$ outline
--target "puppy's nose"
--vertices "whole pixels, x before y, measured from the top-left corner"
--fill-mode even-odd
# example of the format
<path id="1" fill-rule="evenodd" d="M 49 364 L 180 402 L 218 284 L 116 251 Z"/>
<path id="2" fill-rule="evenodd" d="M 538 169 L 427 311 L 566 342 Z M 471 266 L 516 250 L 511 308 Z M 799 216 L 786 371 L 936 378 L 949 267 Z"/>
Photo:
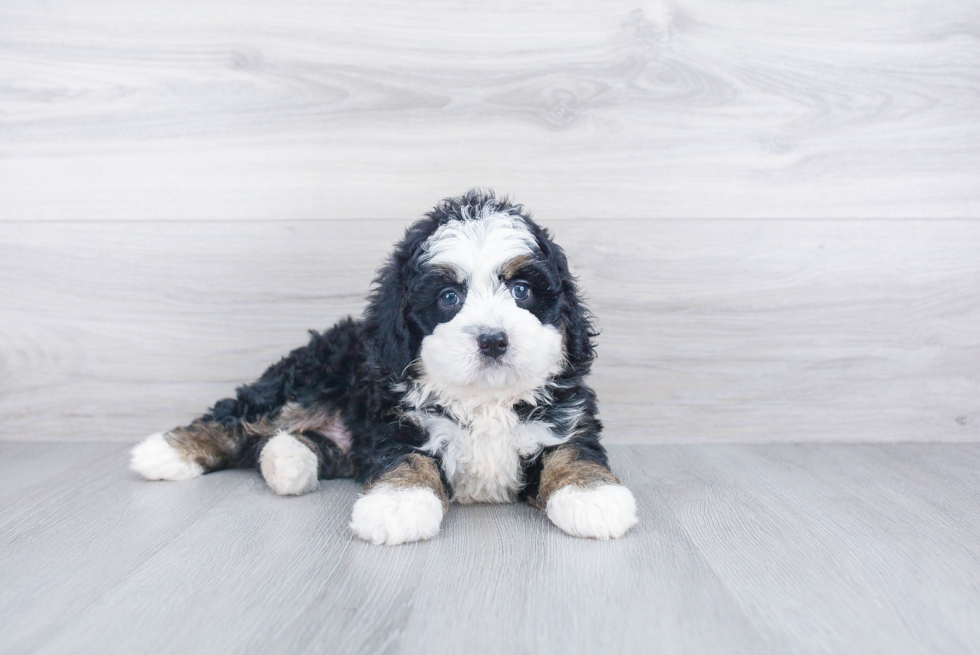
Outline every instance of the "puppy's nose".
<path id="1" fill-rule="evenodd" d="M 484 356 L 495 359 L 503 355 L 506 351 L 509 342 L 505 331 L 499 330 L 484 332 L 477 339 L 481 354 Z"/>

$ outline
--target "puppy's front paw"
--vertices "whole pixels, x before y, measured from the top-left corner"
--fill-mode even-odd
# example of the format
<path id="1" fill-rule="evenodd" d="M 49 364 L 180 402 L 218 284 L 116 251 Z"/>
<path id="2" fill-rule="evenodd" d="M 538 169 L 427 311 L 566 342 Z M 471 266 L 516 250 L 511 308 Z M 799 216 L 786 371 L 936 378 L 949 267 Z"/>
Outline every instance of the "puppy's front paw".
<path id="1" fill-rule="evenodd" d="M 164 433 L 157 433 L 149 436 L 131 450 L 131 456 L 130 469 L 150 480 L 187 480 L 199 476 L 204 472 L 202 467 L 195 462 L 186 462 L 181 455 L 166 439 Z"/>
<path id="2" fill-rule="evenodd" d="M 393 545 L 430 538 L 438 534 L 443 514 L 443 503 L 429 487 L 398 488 L 387 485 L 379 485 L 357 500 L 353 508 L 350 527 L 361 538 L 375 544 Z"/>
<path id="3" fill-rule="evenodd" d="M 318 489 L 318 460 L 316 454 L 300 441 L 286 432 L 279 432 L 262 448 L 259 459 L 261 473 L 272 490 L 279 495 L 299 495 Z"/>
<path id="4" fill-rule="evenodd" d="M 618 538 L 637 522 L 635 499 L 630 491 L 623 485 L 611 484 L 592 487 L 582 487 L 572 484 L 555 491 L 547 501 L 546 512 L 550 520 L 557 526 L 568 534 L 579 537 L 590 537 L 600 539 Z"/>

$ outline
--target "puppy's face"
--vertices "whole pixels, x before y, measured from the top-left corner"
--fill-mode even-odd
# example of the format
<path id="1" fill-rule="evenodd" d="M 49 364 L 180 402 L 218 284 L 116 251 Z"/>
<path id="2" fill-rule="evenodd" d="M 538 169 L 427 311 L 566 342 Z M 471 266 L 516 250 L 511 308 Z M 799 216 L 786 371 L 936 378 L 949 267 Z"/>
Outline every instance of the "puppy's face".
<path id="1" fill-rule="evenodd" d="M 440 392 L 454 396 L 484 393 L 524 394 L 543 385 L 549 377 L 561 371 L 565 356 L 561 328 L 561 280 L 555 266 L 543 257 L 527 224 L 520 216 L 509 213 L 491 213 L 481 217 L 443 223 L 421 246 L 420 271 L 410 285 L 407 318 L 422 337 L 416 365 L 420 377 Z"/>

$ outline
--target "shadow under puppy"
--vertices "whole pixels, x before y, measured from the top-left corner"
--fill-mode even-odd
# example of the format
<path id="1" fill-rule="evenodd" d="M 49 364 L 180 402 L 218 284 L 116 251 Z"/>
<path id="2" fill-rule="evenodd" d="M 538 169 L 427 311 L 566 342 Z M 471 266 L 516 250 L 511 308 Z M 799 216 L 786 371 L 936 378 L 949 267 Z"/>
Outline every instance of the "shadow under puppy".
<path id="1" fill-rule="evenodd" d="M 362 320 L 347 318 L 269 368 L 255 383 L 237 389 L 236 397 L 218 401 L 210 411 L 187 426 L 149 436 L 132 450 L 131 469 L 152 480 L 184 480 L 224 468 L 257 466 L 275 493 L 293 496 L 318 489 L 318 478 L 355 477 L 368 486 L 354 505 L 350 526 L 359 537 L 377 544 L 397 544 L 436 536 L 449 503 L 526 501 L 542 509 L 554 524 L 571 535 L 606 539 L 622 536 L 637 521 L 634 497 L 611 472 L 599 436 L 595 394 L 585 382 L 595 355 L 591 318 L 580 299 L 563 252 L 520 206 L 476 189 L 459 198 L 447 199 L 411 227 L 379 272 Z"/>

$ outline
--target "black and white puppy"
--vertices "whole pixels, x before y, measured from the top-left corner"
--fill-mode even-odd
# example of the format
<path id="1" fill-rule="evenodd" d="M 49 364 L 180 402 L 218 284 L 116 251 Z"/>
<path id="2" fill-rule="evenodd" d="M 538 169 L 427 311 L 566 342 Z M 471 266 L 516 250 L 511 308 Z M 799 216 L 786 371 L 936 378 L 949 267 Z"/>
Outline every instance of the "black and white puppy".
<path id="1" fill-rule="evenodd" d="M 257 466 L 276 494 L 295 495 L 318 489 L 318 479 L 354 477 L 368 485 L 353 507 L 351 529 L 363 539 L 378 544 L 397 544 L 436 536 L 449 503 L 510 502 L 522 499 L 544 510 L 553 523 L 572 536 L 618 538 L 637 522 L 634 497 L 610 471 L 600 437 L 595 395 L 585 381 L 595 355 L 591 317 L 581 301 L 563 252 L 520 206 L 477 190 L 446 200 L 411 227 L 380 270 L 362 320 L 345 319 L 269 368 L 255 383 L 239 388 L 235 398 L 221 400 L 188 426 L 149 436 L 132 450 L 131 468 L 151 480 L 184 480 L 224 468 Z"/>

